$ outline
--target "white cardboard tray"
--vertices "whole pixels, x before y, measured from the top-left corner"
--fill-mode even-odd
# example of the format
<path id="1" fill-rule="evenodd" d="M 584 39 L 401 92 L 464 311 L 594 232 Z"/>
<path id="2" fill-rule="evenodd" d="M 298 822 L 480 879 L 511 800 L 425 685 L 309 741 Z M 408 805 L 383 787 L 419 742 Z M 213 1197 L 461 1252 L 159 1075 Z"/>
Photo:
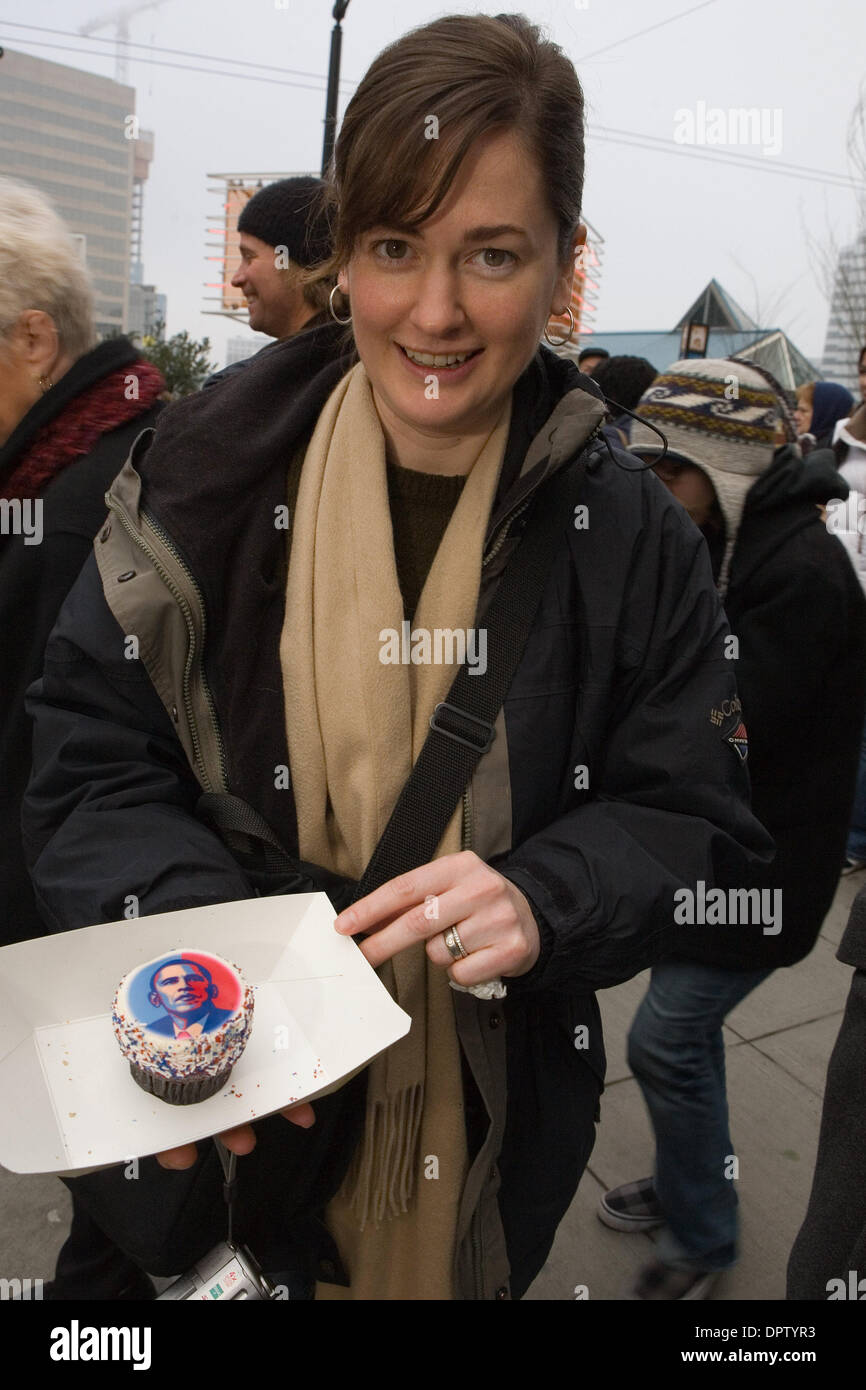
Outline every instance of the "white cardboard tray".
<path id="1" fill-rule="evenodd" d="M 0 1164 L 19 1173 L 75 1172 L 126 1161 L 208 1136 L 274 1112 L 294 1102 L 328 1094 L 408 1031 L 412 1020 L 395 1003 L 353 941 L 333 931 L 334 910 L 324 893 L 227 903 L 106 924 L 30 940 L 0 949 Z M 175 1107 L 147 1094 L 134 1082 L 112 1031 L 111 1006 L 118 980 L 138 964 L 177 949 L 213 951 L 236 964 L 255 991 L 254 1023 L 247 1045 L 222 1092 L 198 1104 Z"/>

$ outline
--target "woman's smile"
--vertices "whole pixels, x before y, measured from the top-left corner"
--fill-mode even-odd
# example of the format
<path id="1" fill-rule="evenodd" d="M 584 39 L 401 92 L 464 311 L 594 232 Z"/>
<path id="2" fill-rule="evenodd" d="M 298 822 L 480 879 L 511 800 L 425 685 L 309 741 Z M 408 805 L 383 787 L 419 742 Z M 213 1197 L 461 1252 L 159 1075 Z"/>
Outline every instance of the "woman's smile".
<path id="1" fill-rule="evenodd" d="M 456 351 L 435 353 L 407 348 L 397 342 L 395 346 L 406 369 L 417 379 L 426 383 L 432 373 L 442 380 L 451 384 L 465 379 L 473 369 L 484 349 L 478 348 L 463 352 Z"/>

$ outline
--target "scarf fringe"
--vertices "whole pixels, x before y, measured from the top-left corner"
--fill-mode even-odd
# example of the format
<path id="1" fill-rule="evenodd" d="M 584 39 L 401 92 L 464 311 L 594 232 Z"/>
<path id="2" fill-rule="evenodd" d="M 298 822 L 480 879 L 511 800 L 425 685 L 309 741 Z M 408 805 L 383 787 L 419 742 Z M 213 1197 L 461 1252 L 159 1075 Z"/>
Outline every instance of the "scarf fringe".
<path id="1" fill-rule="evenodd" d="M 367 1106 L 363 1138 L 356 1148 L 347 1176 L 346 1191 L 350 1206 L 357 1216 L 362 1232 L 371 1217 L 379 1227 L 385 1219 L 392 1219 L 407 1211 L 415 1193 L 419 1160 L 417 1150 L 424 1104 L 424 1083 L 409 1087 L 382 1102 L 376 1101 Z"/>

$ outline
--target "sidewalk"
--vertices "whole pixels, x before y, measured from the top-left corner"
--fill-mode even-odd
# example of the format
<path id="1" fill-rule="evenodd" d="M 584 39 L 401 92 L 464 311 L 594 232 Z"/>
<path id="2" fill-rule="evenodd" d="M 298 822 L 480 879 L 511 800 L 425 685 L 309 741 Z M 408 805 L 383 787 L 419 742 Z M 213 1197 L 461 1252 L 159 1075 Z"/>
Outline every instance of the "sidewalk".
<path id="1" fill-rule="evenodd" d="M 816 1154 L 826 1069 L 839 1027 L 853 971 L 834 958 L 853 900 L 866 878 L 860 873 L 841 879 L 834 902 L 812 954 L 797 965 L 774 973 L 732 1012 L 724 1029 L 733 1151 L 739 1159 L 738 1191 L 742 1233 L 740 1263 L 715 1284 L 712 1295 L 715 1300 L 784 1300 L 787 1260 L 807 1207 Z M 561 1224 L 550 1257 L 526 1297 L 535 1300 L 575 1299 L 575 1286 L 585 1285 L 590 1300 L 620 1299 L 651 1251 L 652 1235 L 617 1233 L 602 1225 L 594 1213 L 601 1193 L 623 1182 L 653 1173 L 653 1139 L 640 1089 L 626 1066 L 626 1034 L 646 987 L 647 974 L 599 995 L 608 1057 L 608 1074 L 596 1144 L 576 1197 Z"/>
<path id="2" fill-rule="evenodd" d="M 860 873 L 843 879 L 816 947 L 803 963 L 772 975 L 730 1015 L 725 1031 L 733 1146 L 739 1162 L 738 1190 L 742 1223 L 742 1256 L 738 1267 L 721 1278 L 714 1290 L 714 1299 L 783 1300 L 788 1254 L 805 1212 L 814 1166 L 825 1074 L 849 988 L 852 970 L 835 960 L 835 950 L 847 920 L 851 902 L 866 878 Z M 653 1171 L 651 1133 L 642 1098 L 625 1062 L 625 1036 L 646 984 L 644 975 L 600 995 L 608 1059 L 608 1076 L 596 1146 L 577 1195 L 561 1225 L 549 1259 L 526 1297 L 533 1300 L 572 1300 L 576 1286 L 585 1285 L 591 1300 L 619 1299 L 650 1250 L 650 1236 L 618 1234 L 601 1225 L 594 1212 L 602 1191 Z M 21 1176 L 0 1168 L 0 1278 L 49 1279 L 68 1230 L 71 1203 L 66 1189 L 55 1177 Z"/>

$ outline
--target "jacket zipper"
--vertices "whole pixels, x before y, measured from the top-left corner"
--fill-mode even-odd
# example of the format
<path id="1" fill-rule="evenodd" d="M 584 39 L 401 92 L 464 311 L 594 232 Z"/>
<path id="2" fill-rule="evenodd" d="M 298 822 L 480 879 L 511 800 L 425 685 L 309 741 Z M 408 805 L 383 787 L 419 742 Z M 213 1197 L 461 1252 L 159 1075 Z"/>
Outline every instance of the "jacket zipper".
<path id="1" fill-rule="evenodd" d="M 194 615 L 186 597 L 178 587 L 153 548 L 131 523 L 122 507 L 109 493 L 106 498 L 110 510 L 118 517 L 126 532 L 147 557 L 177 603 L 187 627 L 189 638 L 189 650 L 183 674 L 183 700 L 196 763 L 200 771 L 200 782 L 207 792 L 214 789 L 202 752 L 202 745 L 190 690 L 192 673 L 197 657 L 197 646 L 203 649 L 206 630 L 206 618 L 203 597 L 199 586 L 164 529 L 151 515 L 143 510 L 139 514 L 143 529 L 149 528 L 159 539 L 184 575 L 197 601 L 201 620 L 201 640 L 199 644 Z M 211 716 L 223 788 L 227 786 L 227 768 L 224 746 L 213 699 L 201 662 L 199 662 L 199 675 L 204 696 Z"/>
<path id="2" fill-rule="evenodd" d="M 535 492 L 548 479 L 544 478 L 534 485 L 524 497 L 518 499 L 497 527 L 490 546 L 485 552 L 482 562 L 482 568 L 492 560 L 501 548 L 506 538 L 507 529 L 515 518 L 521 514 L 529 505 Z M 580 453 L 585 453 L 595 441 L 601 432 L 605 422 L 603 418 L 595 426 L 581 448 Z"/>

